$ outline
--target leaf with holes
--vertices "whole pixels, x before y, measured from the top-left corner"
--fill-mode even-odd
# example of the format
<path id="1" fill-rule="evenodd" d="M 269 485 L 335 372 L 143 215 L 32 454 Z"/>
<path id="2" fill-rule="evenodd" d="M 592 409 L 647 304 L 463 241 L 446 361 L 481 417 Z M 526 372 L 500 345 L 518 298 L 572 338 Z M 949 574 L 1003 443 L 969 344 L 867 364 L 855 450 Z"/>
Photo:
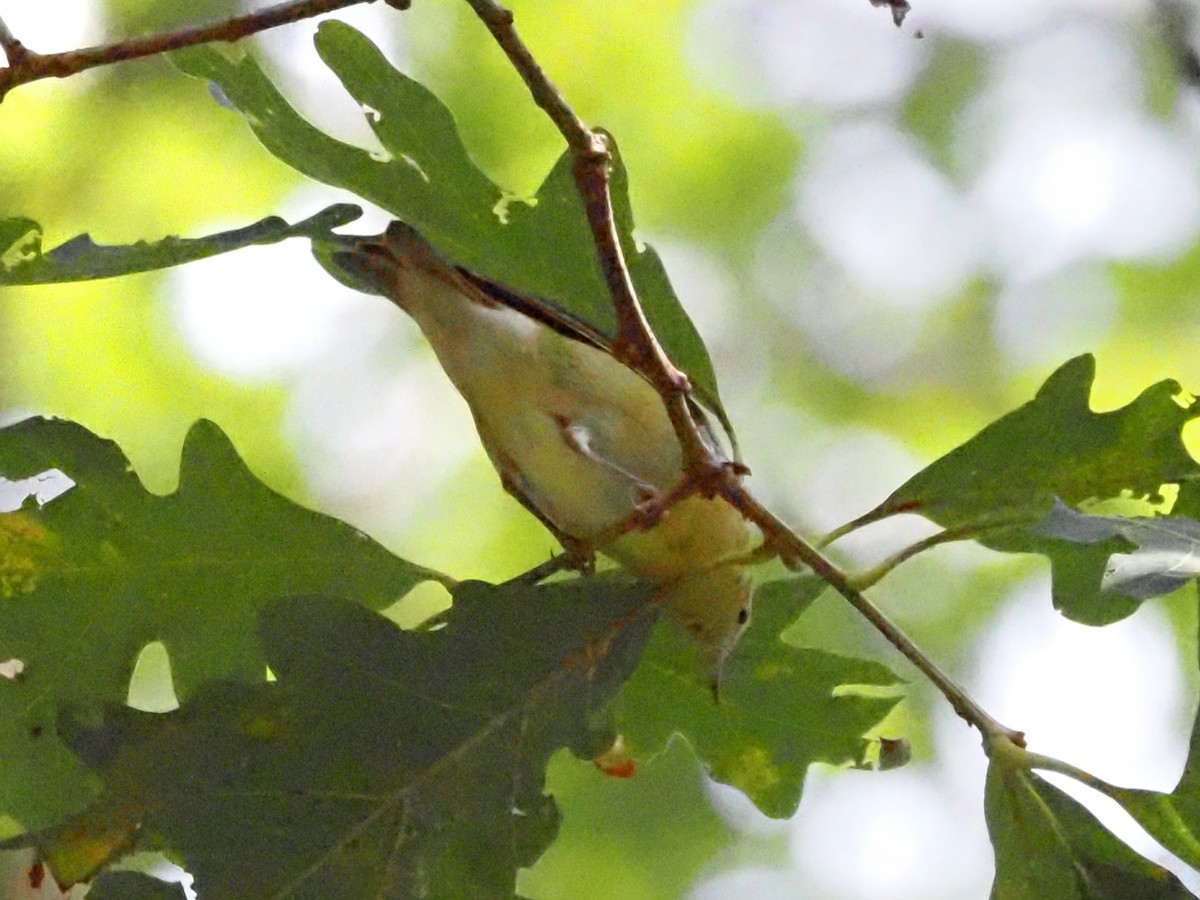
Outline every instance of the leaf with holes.
<path id="1" fill-rule="evenodd" d="M 989 527 L 1032 524 L 1043 518 L 1057 497 L 1072 506 L 1093 498 L 1112 498 L 1128 492 L 1136 496 L 1157 496 L 1162 486 L 1200 477 L 1200 467 L 1185 449 L 1180 433 L 1185 424 L 1200 414 L 1196 401 L 1181 399 L 1181 387 L 1174 381 L 1162 381 L 1148 388 L 1126 407 L 1100 414 L 1091 410 L 1088 400 L 1095 375 L 1095 358 L 1086 354 L 1069 361 L 1050 376 L 1032 401 L 1004 416 L 914 476 L 876 508 L 855 521 L 858 526 L 904 512 L 917 513 L 947 528 L 979 529 L 977 539 L 990 546 Z"/>
<path id="2" fill-rule="evenodd" d="M 0 220 L 0 285 L 27 285 L 82 281 L 157 270 L 183 264 L 249 246 L 271 244 L 293 237 L 306 237 L 312 240 L 327 239 L 331 230 L 355 220 L 361 215 L 361 208 L 350 204 L 337 204 L 293 225 L 274 215 L 242 228 L 198 238 L 169 237 L 153 242 L 141 241 L 131 245 L 117 246 L 98 245 L 86 234 L 80 235 L 48 251 L 42 252 L 42 227 L 26 217 Z"/>
<path id="3" fill-rule="evenodd" d="M 545 763 L 560 746 L 588 753 L 612 738 L 594 731 L 593 718 L 635 667 L 657 612 L 645 589 L 620 574 L 542 586 L 462 584 L 440 629 L 412 632 L 345 600 L 313 596 L 282 599 L 265 609 L 257 632 L 277 681 L 269 684 L 210 683 L 174 713 L 150 714 L 112 706 L 101 725 L 65 722 L 69 743 L 104 779 L 104 794 L 90 810 L 40 841 L 56 873 L 71 882 L 87 872 L 94 835 L 107 833 L 115 822 L 136 821 L 134 847 L 166 847 L 181 858 L 204 898 L 289 896 L 297 898 L 512 897 L 518 867 L 532 864 L 556 834 L 558 817 L 553 800 L 543 793 Z"/>
<path id="4" fill-rule="evenodd" d="M 70 422 L 32 418 L 0 430 L 0 487 L 51 472 L 70 489 L 41 505 L 31 499 L 18 509 L 0 515 L 0 661 L 19 661 L 21 674 L 0 681 L 0 808 L 31 829 L 51 824 L 88 803 L 95 785 L 58 737 L 55 723 L 59 708 L 70 707 L 83 716 L 97 713 L 103 704 L 124 702 L 137 655 L 148 643 L 161 640 L 168 650 L 176 695 L 187 699 L 203 681 L 220 677 L 262 682 L 267 664 L 253 634 L 260 611 L 272 598 L 289 593 L 319 591 L 343 596 L 375 609 L 391 604 L 433 573 L 399 558 L 349 525 L 296 505 L 262 485 L 244 465 L 224 434 L 212 422 L 197 422 L 185 441 L 178 490 L 165 497 L 146 492 L 117 446 Z M 36 490 L 33 482 L 19 496 Z"/>

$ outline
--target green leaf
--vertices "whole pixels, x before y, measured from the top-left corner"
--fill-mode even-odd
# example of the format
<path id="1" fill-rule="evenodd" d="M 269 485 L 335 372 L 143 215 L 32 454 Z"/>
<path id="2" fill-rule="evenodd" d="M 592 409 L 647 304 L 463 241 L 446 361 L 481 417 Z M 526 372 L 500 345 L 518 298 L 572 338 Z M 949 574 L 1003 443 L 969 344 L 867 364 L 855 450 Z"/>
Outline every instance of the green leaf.
<path id="1" fill-rule="evenodd" d="M 985 797 L 985 814 L 996 857 L 996 872 L 992 893 L 993 900 L 1115 900 L 1193 897 L 1172 873 L 1140 856 L 1104 828 L 1086 808 L 1054 786 L 1000 754 L 994 754 L 989 769 Z"/>
<path id="2" fill-rule="evenodd" d="M 131 871 L 109 871 L 101 874 L 88 889 L 87 897 L 91 900 L 186 900 L 187 894 L 181 884 L 163 881 L 143 873 Z"/>
<path id="3" fill-rule="evenodd" d="M 171 57 L 184 73 L 216 83 L 269 151 L 290 166 L 319 181 L 351 191 L 417 228 L 450 260 L 481 275 L 547 299 L 613 338 L 616 318 L 575 182 L 572 157 L 564 153 L 530 202 L 508 197 L 468 157 L 451 114 L 431 92 L 395 69 L 369 39 L 343 22 L 322 21 L 316 36 L 317 52 L 362 109 L 386 152 L 383 157 L 327 136 L 300 117 L 252 59 L 240 52 L 205 46 L 180 51 Z M 725 422 L 712 364 L 702 340 L 673 291 L 656 254 L 635 244 L 625 169 L 616 153 L 611 179 L 616 218 L 629 267 L 648 318 L 669 355 L 690 376 L 701 399 Z M 319 260 L 328 254 L 318 244 L 314 247 Z"/>
<path id="4" fill-rule="evenodd" d="M 270 684 L 209 683 L 176 713 L 151 714 L 111 707 L 102 725 L 63 724 L 72 746 L 103 778 L 106 790 L 96 806 L 43 843 L 57 872 L 69 869 L 73 852 L 87 851 L 91 832 L 104 832 L 113 820 L 136 819 L 135 846 L 164 846 L 179 854 L 204 898 L 289 896 L 297 898 L 452 897 L 512 897 L 517 868 L 532 864 L 557 833 L 558 812 L 543 790 L 545 763 L 558 747 L 584 748 L 597 742 L 592 719 L 636 665 L 657 612 L 643 588 L 621 574 L 542 586 L 462 584 L 440 630 L 413 633 L 354 603 L 310 595 L 276 601 L 264 611 L 258 630 L 266 658 L 279 680 Z"/>
<path id="5" fill-rule="evenodd" d="M 45 253 L 41 252 L 41 226 L 31 220 L 21 218 L 0 220 L 0 285 L 33 285 L 90 280 L 155 270 L 190 262 L 253 245 L 273 244 L 292 237 L 327 238 L 331 229 L 347 224 L 361 216 L 361 208 L 350 204 L 335 204 L 306 219 L 291 225 L 280 217 L 269 217 L 246 227 L 197 238 L 170 237 L 154 242 L 141 241 L 125 246 L 96 245 L 87 234 L 80 235 Z"/>
<path id="6" fill-rule="evenodd" d="M 54 725 L 58 710 L 67 705 L 82 716 L 126 698 L 137 654 L 150 642 L 161 641 L 168 651 L 176 696 L 187 699 L 203 681 L 219 677 L 262 682 L 267 664 L 253 636 L 260 610 L 274 597 L 287 593 L 321 591 L 342 596 L 379 610 L 436 574 L 398 558 L 351 526 L 292 503 L 264 486 L 244 465 L 224 434 L 212 422 L 197 422 L 185 441 L 178 490 L 161 498 L 145 491 L 117 446 L 68 421 L 30 419 L 0 430 L 0 484 L 59 471 L 75 485 L 54 499 L 0 515 L 0 660 L 17 659 L 24 663 L 23 675 L 0 684 L 0 807 L 31 829 L 51 824 L 86 804 L 96 787 L 57 737 Z"/>
<path id="7" fill-rule="evenodd" d="M 1074 620 L 1099 626 L 1120 620 L 1139 608 L 1150 582 L 1126 583 L 1133 572 L 1123 572 L 1121 579 L 1105 581 L 1110 558 L 1136 545 L 1115 532 L 1105 539 L 1089 543 L 1054 534 L 1053 509 L 1057 501 L 1072 504 L 1125 496 L 1159 498 L 1163 484 L 1187 485 L 1200 477 L 1200 466 L 1186 451 L 1181 435 L 1183 427 L 1200 413 L 1195 400 L 1182 400 L 1180 386 L 1172 380 L 1154 384 L 1127 406 L 1105 413 L 1092 412 L 1088 400 L 1095 373 L 1094 358 L 1085 354 L 1066 363 L 1048 379 L 1031 402 L 1004 416 L 914 476 L 877 507 L 834 533 L 835 537 L 898 513 L 918 513 L 947 528 L 950 537 L 969 538 L 1000 552 L 1044 554 L 1051 560 L 1054 606 Z"/>
<path id="8" fill-rule="evenodd" d="M 1006 415 L 911 478 L 878 507 L 855 522 L 857 526 L 903 512 L 918 513 L 945 527 L 985 527 L 990 523 L 1034 523 L 1042 518 L 1058 497 L 1072 506 L 1092 498 L 1118 497 L 1125 490 L 1136 496 L 1157 496 L 1162 485 L 1200 477 L 1200 467 L 1188 453 L 1181 438 L 1182 427 L 1200 413 L 1194 400 L 1181 401 L 1181 387 L 1172 380 L 1152 385 L 1126 407 L 1098 414 L 1089 408 L 1089 396 L 1095 373 L 1095 360 L 1090 354 L 1068 361 L 1048 379 L 1031 402 Z"/>
<path id="9" fill-rule="evenodd" d="M 864 748 L 863 734 L 881 721 L 900 699 L 892 693 L 882 696 L 879 688 L 894 688 L 901 680 L 882 664 L 789 645 L 779 636 L 827 586 L 817 578 L 812 576 L 762 585 L 755 596 L 753 621 L 723 668 L 719 703 L 714 702 L 711 688 L 696 662 L 694 648 L 667 622 L 659 626 L 639 670 L 622 691 L 615 706 L 618 727 L 633 755 L 646 757 L 662 751 L 674 732 L 685 736 L 714 778 L 742 790 L 765 814 L 779 819 L 792 815 L 798 806 L 808 766 L 817 761 L 838 764 L 861 760 Z M 871 686 L 872 693 L 849 691 L 850 686 Z"/>

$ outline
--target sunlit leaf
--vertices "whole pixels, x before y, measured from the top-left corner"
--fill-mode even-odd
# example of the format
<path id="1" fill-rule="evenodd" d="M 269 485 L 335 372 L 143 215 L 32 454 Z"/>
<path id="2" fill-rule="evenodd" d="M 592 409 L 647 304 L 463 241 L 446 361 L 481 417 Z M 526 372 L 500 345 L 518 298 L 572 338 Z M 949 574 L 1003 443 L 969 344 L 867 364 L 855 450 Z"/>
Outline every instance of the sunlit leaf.
<path id="1" fill-rule="evenodd" d="M 1161 487 L 1200 478 L 1200 466 L 1186 451 L 1180 434 L 1184 426 L 1200 412 L 1195 400 L 1183 398 L 1179 384 L 1167 380 L 1151 386 L 1126 407 L 1103 413 L 1091 411 L 1088 400 L 1095 373 L 1094 359 L 1088 354 L 1071 360 L 1050 376 L 1032 401 L 1004 416 L 914 476 L 877 507 L 836 532 L 840 534 L 899 513 L 918 513 L 941 525 L 960 538 L 971 538 L 997 551 L 1045 554 L 1052 562 L 1054 606 L 1075 620 L 1100 625 L 1123 619 L 1137 608 L 1148 585 L 1102 584 L 1110 556 L 1132 548 L 1128 540 L 1115 534 L 1101 542 L 1074 542 L 1053 537 L 1042 525 L 1058 500 L 1073 505 L 1089 500 L 1121 497 L 1159 498 Z"/>
<path id="2" fill-rule="evenodd" d="M 618 697 L 616 724 L 634 755 L 645 757 L 661 751 L 676 731 L 686 738 L 714 778 L 742 790 L 765 814 L 779 818 L 790 816 L 798 806 L 807 769 L 814 761 L 841 764 L 860 760 L 864 749 L 864 733 L 880 722 L 899 700 L 894 690 L 901 680 L 879 663 L 788 645 L 779 636 L 826 586 L 815 577 L 764 584 L 755 595 L 753 622 L 724 666 L 718 703 L 695 660 L 695 650 L 668 622 L 660 626 L 637 673 Z M 854 686 L 871 686 L 871 692 L 854 691 Z"/>
<path id="3" fill-rule="evenodd" d="M 87 803 L 95 787 L 56 735 L 56 713 L 66 705 L 81 715 L 126 699 L 131 671 L 142 648 L 160 640 L 168 651 L 176 695 L 185 699 L 204 681 L 218 677 L 263 681 L 266 662 L 253 635 L 259 612 L 274 596 L 316 590 L 346 597 L 376 609 L 388 606 L 432 573 L 395 556 L 351 526 L 294 504 L 262 485 L 244 465 L 224 434 L 211 422 L 196 423 L 185 442 L 178 490 L 164 497 L 144 490 L 118 446 L 68 422 L 31 418 L 0 431 L 0 486 L 57 470 L 65 492 L 41 506 L 31 500 L 14 512 L 0 513 L 0 660 L 20 660 L 25 668 L 17 679 L 0 679 L 0 807 L 31 829 L 52 823 Z"/>
<path id="4" fill-rule="evenodd" d="M 271 684 L 208 683 L 175 713 L 151 714 L 112 706 L 101 726 L 66 722 L 69 743 L 104 778 L 105 790 L 98 803 L 65 828 L 42 838 L 50 860 L 69 858 L 73 842 L 133 808 L 139 817 L 134 846 L 165 847 L 180 855 L 204 898 L 289 896 L 298 898 L 453 897 L 511 897 L 517 868 L 532 864 L 556 834 L 558 813 L 543 789 L 545 763 L 560 746 L 586 750 L 597 742 L 592 719 L 636 664 L 657 612 L 644 589 L 620 575 L 545 586 L 462 584 L 440 630 L 408 632 L 361 606 L 328 597 L 285 598 L 266 607 L 258 629 L 266 659 L 279 680 Z"/>
<path id="5" fill-rule="evenodd" d="M 1101 414 L 1090 410 L 1089 397 L 1095 374 L 1095 358 L 1086 354 L 1068 362 L 1050 376 L 1032 401 L 1004 416 L 911 478 L 859 522 L 873 521 L 902 512 L 918 513 L 948 528 L 999 521 L 1037 521 L 1049 510 L 1056 496 L 1072 506 L 1088 499 L 1114 497 L 1126 490 L 1137 496 L 1157 496 L 1162 485 L 1200 476 L 1200 467 L 1185 449 L 1180 433 L 1184 425 L 1200 413 L 1194 400 L 1180 400 L 1181 388 L 1174 380 L 1156 383 L 1125 407 Z"/>
<path id="6" fill-rule="evenodd" d="M 99 246 L 86 234 L 78 236 L 44 253 L 41 249 L 41 226 L 29 219 L 0 219 L 0 285 L 27 285 L 82 281 L 156 270 L 202 259 L 248 246 L 271 244 L 293 237 L 307 237 L 314 240 L 327 237 L 330 230 L 355 220 L 361 215 L 361 209 L 351 204 L 337 204 L 293 225 L 274 215 L 242 228 L 197 238 L 168 237 L 158 241 L 143 241 L 123 246 Z"/>

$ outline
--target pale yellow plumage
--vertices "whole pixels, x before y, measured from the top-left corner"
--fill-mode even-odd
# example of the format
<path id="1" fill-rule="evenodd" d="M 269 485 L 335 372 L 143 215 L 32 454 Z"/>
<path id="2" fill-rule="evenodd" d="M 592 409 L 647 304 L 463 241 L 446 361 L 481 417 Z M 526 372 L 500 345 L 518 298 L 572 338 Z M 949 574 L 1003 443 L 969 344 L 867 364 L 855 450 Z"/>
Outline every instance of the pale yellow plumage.
<path id="1" fill-rule="evenodd" d="M 417 231 L 398 221 L 381 237 L 358 239 L 332 258 L 365 288 L 390 298 L 415 320 L 431 344 L 442 366 L 471 409 L 481 441 L 507 488 L 562 537 L 604 553 L 629 570 L 660 586 L 667 609 L 698 645 L 713 678 L 749 619 L 750 583 L 741 563 L 752 547 L 757 532 L 725 501 L 692 497 L 675 506 L 654 528 L 604 540 L 602 536 L 647 500 L 676 486 L 682 475 L 681 450 L 659 395 L 644 378 L 615 359 L 600 336 L 547 302 L 483 279 L 444 260 Z"/>

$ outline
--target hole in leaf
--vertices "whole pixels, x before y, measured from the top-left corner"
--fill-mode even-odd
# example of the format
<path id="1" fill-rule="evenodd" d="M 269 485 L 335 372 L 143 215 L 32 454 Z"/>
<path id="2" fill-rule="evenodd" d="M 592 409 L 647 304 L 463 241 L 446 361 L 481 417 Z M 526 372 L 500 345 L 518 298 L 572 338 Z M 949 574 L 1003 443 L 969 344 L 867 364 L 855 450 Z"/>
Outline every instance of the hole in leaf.
<path id="1" fill-rule="evenodd" d="M 13 658 L 0 663 L 0 676 L 9 680 L 16 680 L 21 676 L 26 666 L 22 660 Z"/>
<path id="2" fill-rule="evenodd" d="M 21 509 L 27 499 L 31 496 L 35 498 L 39 506 L 43 506 L 70 490 L 76 484 L 69 476 L 57 469 L 49 469 L 36 475 L 13 481 L 0 476 L 0 513 L 11 512 Z"/>
<path id="3" fill-rule="evenodd" d="M 130 679 L 127 700 L 129 706 L 142 711 L 160 713 L 172 711 L 180 707 L 174 689 L 169 654 L 164 644 L 158 640 L 146 645 L 139 654 Z"/>
<path id="4" fill-rule="evenodd" d="M 124 856 L 113 868 L 118 871 L 131 871 L 140 872 L 164 882 L 180 884 L 188 898 L 195 898 L 196 894 L 192 887 L 194 876 L 159 852 L 142 851 Z"/>
<path id="5" fill-rule="evenodd" d="M 410 630 L 436 626 L 436 618 L 451 607 L 451 597 L 446 588 L 437 582 L 427 581 L 419 584 L 393 605 L 383 610 L 383 614 L 403 628 Z"/>

